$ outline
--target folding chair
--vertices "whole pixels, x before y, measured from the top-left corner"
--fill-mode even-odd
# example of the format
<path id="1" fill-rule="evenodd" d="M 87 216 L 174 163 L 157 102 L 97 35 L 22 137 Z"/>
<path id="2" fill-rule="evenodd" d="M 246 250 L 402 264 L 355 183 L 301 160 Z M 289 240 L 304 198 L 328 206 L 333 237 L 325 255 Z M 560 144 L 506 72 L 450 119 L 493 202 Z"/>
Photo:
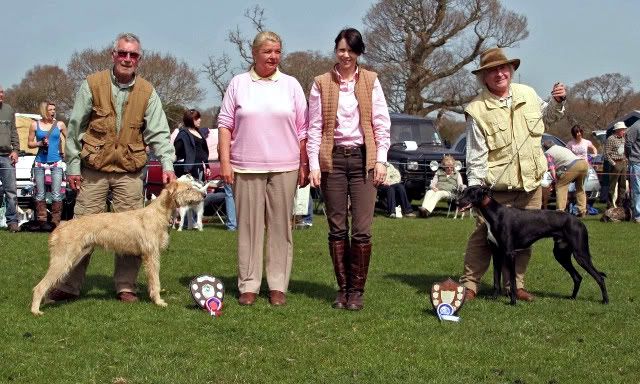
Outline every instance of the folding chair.
<path id="1" fill-rule="evenodd" d="M 162 167 L 160 161 L 156 160 L 149 160 L 145 166 L 144 177 L 144 193 L 145 203 L 151 199 L 153 195 L 158 196 L 161 192 L 164 187 L 162 176 Z"/>

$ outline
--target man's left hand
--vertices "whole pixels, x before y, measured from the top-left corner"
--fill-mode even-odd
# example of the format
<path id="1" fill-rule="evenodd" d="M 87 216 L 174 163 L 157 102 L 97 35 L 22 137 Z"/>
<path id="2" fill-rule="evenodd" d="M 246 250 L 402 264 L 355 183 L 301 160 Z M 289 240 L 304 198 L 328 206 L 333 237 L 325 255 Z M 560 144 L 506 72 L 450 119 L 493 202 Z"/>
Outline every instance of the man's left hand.
<path id="1" fill-rule="evenodd" d="M 554 84 L 551 94 L 553 98 L 554 97 L 555 101 L 559 103 L 564 101 L 566 98 L 566 89 L 563 83 L 557 82 L 559 83 Z"/>
<path id="2" fill-rule="evenodd" d="M 11 162 L 12 165 L 15 166 L 17 164 L 19 157 L 17 152 L 14 151 L 10 153 L 9 158 Z"/>
<path id="3" fill-rule="evenodd" d="M 174 172 L 172 171 L 163 171 L 162 175 L 162 179 L 164 184 L 167 184 L 171 182 L 176 180 L 176 176 Z"/>

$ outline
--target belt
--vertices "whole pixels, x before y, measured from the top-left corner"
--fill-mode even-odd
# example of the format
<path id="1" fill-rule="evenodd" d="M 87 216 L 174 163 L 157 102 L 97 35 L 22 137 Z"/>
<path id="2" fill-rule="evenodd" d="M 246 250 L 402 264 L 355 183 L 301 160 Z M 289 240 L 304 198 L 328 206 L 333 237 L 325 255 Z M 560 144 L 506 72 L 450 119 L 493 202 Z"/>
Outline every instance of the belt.
<path id="1" fill-rule="evenodd" d="M 363 149 L 364 151 L 364 146 L 335 146 L 333 149 L 333 153 L 341 154 L 345 157 L 349 157 L 353 155 L 362 155 Z"/>

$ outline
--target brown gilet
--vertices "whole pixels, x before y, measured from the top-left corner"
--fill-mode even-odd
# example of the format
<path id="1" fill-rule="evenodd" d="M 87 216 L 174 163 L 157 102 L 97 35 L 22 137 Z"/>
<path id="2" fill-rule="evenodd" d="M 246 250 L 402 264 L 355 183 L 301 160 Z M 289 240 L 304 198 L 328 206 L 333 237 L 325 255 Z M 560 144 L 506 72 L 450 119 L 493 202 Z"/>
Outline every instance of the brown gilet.
<path id="1" fill-rule="evenodd" d="M 323 172 L 332 172 L 332 155 L 334 144 L 334 132 L 336 128 L 337 115 L 339 91 L 339 82 L 336 72 L 333 70 L 315 78 L 315 81 L 320 91 L 322 107 L 322 134 L 319 155 L 320 170 Z M 363 130 L 366 155 L 366 170 L 368 171 L 374 168 L 376 161 L 376 148 L 372 124 L 372 98 L 373 86 L 377 76 L 376 72 L 369 71 L 359 67 L 359 75 L 355 85 L 355 96 L 358 103 L 358 107 L 360 119 L 360 124 Z"/>
<path id="2" fill-rule="evenodd" d="M 92 95 L 93 105 L 87 128 L 82 140 L 82 150 L 80 154 L 83 165 L 96 170 L 115 173 L 136 172 L 143 168 L 147 161 L 143 132 L 145 125 L 144 114 L 153 89 L 152 84 L 137 75 L 122 112 L 122 119 L 119 132 L 116 132 L 116 113 L 113 101 L 111 71 L 106 70 L 88 76 L 87 80 Z"/>

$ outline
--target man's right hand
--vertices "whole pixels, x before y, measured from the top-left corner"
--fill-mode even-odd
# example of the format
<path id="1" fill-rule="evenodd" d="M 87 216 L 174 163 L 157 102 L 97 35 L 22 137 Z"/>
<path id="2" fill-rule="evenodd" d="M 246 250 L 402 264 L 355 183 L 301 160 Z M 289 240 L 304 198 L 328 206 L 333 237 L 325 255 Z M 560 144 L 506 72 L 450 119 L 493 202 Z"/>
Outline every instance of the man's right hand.
<path id="1" fill-rule="evenodd" d="M 72 190 L 77 191 L 81 188 L 82 178 L 80 175 L 67 175 L 67 181 L 70 186 Z"/>

